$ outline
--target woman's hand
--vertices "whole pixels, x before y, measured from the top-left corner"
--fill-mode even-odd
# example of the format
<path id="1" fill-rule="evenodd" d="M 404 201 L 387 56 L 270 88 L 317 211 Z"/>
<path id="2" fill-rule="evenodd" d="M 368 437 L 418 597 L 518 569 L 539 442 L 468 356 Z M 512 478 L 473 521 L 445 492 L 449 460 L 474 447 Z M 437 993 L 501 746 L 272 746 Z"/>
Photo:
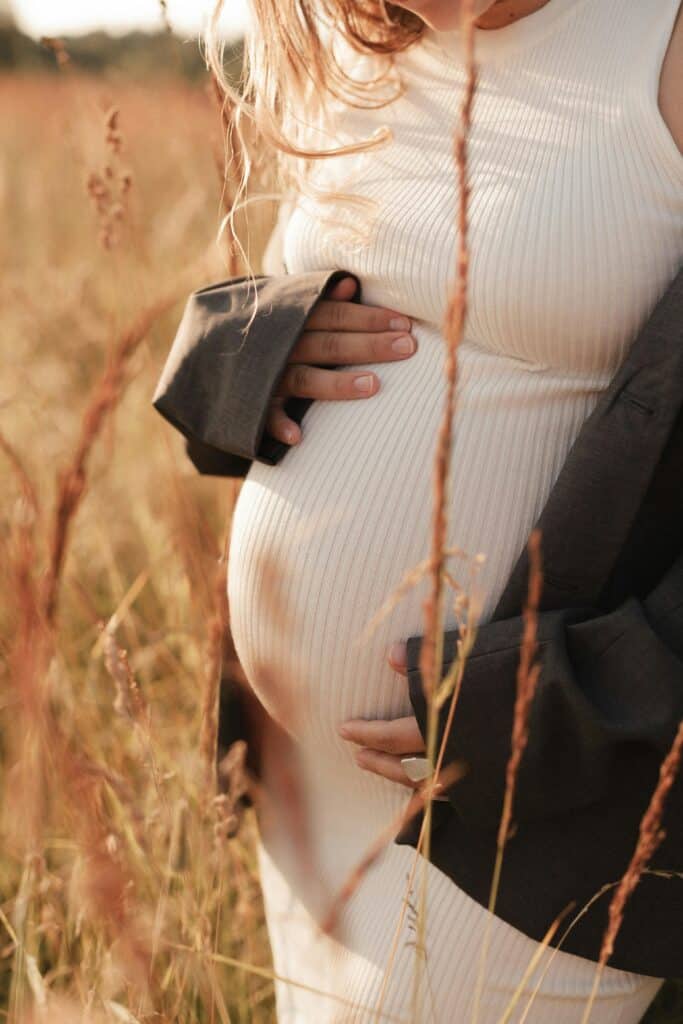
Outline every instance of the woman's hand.
<path id="1" fill-rule="evenodd" d="M 411 321 L 401 314 L 384 308 L 349 302 L 356 290 L 356 280 L 346 276 L 329 292 L 329 297 L 318 302 L 305 324 L 303 332 L 290 354 L 288 364 L 269 407 L 265 428 L 272 437 L 288 444 L 297 444 L 301 438 L 301 428 L 286 415 L 283 406 L 289 396 L 308 397 L 316 399 L 343 400 L 372 397 L 378 391 L 379 381 L 376 375 L 370 372 L 327 370 L 311 364 L 332 364 L 393 361 L 407 358 L 417 350 L 417 344 L 410 334 Z"/>
<path id="2" fill-rule="evenodd" d="M 362 768 L 414 789 L 419 785 L 409 779 L 401 763 L 401 758 L 407 755 L 424 753 L 425 745 L 417 721 L 414 716 L 390 720 L 350 720 L 338 727 L 341 737 L 357 744 L 362 748 L 356 753 L 356 761 Z M 403 676 L 407 676 L 406 643 L 394 643 L 388 655 L 389 665 Z"/>

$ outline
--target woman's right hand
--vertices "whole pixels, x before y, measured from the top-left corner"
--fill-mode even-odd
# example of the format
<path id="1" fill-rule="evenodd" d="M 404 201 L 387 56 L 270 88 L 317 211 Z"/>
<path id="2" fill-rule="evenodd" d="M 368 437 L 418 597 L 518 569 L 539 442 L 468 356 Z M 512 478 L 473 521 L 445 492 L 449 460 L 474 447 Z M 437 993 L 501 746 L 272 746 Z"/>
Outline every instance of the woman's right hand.
<path id="1" fill-rule="evenodd" d="M 350 302 L 356 288 L 355 278 L 345 277 L 334 286 L 327 298 L 318 301 L 289 357 L 287 366 L 270 403 L 265 429 L 274 437 L 287 444 L 297 444 L 301 438 L 301 428 L 286 415 L 283 406 L 288 397 L 293 396 L 332 400 L 344 400 L 373 397 L 379 387 L 379 378 L 371 372 L 328 370 L 312 364 L 372 363 L 405 359 L 416 352 L 418 342 L 410 335 L 411 321 L 403 315 L 389 309 Z M 398 342 L 403 342 L 403 349 L 393 347 Z"/>

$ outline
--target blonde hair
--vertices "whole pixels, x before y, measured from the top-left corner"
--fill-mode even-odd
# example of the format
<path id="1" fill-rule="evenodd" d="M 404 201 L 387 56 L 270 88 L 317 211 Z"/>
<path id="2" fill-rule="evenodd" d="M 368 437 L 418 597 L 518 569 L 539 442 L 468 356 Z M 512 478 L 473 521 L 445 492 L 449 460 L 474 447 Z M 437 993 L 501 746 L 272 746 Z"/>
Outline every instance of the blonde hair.
<path id="1" fill-rule="evenodd" d="M 275 187 L 254 198 L 285 199 L 296 193 L 312 196 L 320 203 L 336 200 L 366 207 L 362 220 L 367 226 L 369 198 L 314 185 L 310 173 L 314 162 L 369 151 L 392 137 L 386 125 L 366 138 L 316 149 L 312 139 L 328 138 L 333 134 L 335 114 L 345 107 L 376 109 L 386 106 L 403 93 L 403 85 L 394 68 L 394 55 L 415 43 L 422 35 L 426 24 L 415 14 L 385 0 L 251 0 L 252 25 L 245 41 L 244 63 L 238 90 L 232 86 L 224 71 L 224 42 L 217 30 L 225 0 L 217 0 L 204 39 L 205 59 L 224 95 L 227 155 L 235 185 L 223 225 L 229 224 L 232 236 L 236 238 L 234 215 L 251 200 L 245 197 L 253 169 L 264 167 L 266 156 L 269 166 L 267 172 Z M 375 75 L 361 79 L 352 77 L 345 66 L 361 60 L 364 54 Z M 385 85 L 393 88 L 383 95 Z"/>

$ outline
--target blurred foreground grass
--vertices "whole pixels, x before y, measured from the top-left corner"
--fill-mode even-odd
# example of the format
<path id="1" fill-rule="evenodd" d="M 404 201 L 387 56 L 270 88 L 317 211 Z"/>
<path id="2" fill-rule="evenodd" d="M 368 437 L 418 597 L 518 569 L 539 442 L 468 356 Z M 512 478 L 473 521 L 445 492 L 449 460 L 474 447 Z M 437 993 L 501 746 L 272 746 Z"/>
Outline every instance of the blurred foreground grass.
<path id="1" fill-rule="evenodd" d="M 151 396 L 186 296 L 193 288 L 228 275 L 227 253 L 215 240 L 221 214 L 222 142 L 218 109 L 209 89 L 164 78 L 138 86 L 116 78 L 92 79 L 69 74 L 0 77 L 0 153 L 2 372 L 0 383 L 0 434 L 13 448 L 18 465 L 0 451 L 3 499 L 0 514 L 0 618 L 3 810 L 0 863 L 0 1016 L 14 1021 L 267 1021 L 273 1018 L 268 947 L 261 908 L 250 817 L 234 832 L 229 797 L 214 799 L 199 738 L 212 680 L 211 622 L 215 623 L 218 561 L 237 484 L 200 478 L 185 457 L 182 444 L 151 406 Z M 71 461 L 83 414 L 116 340 L 162 297 L 176 297 L 151 324 L 129 362 L 121 401 L 89 452 L 87 486 L 71 530 L 59 593 L 55 643 L 41 672 L 38 631 L 20 647 L 32 593 L 49 563 L 57 472 Z M 270 221 L 268 210 L 250 215 L 251 255 L 255 260 Z M 34 516 L 20 484 L 23 470 L 36 488 L 38 511 Z M 265 969 L 265 975 L 225 964 L 225 956 Z M 19 567 L 28 550 L 22 532 L 30 539 L 31 564 L 23 578 Z M 151 987 L 138 982 L 137 969 L 151 965 Z M 46 720 L 59 736 L 52 746 Z"/>

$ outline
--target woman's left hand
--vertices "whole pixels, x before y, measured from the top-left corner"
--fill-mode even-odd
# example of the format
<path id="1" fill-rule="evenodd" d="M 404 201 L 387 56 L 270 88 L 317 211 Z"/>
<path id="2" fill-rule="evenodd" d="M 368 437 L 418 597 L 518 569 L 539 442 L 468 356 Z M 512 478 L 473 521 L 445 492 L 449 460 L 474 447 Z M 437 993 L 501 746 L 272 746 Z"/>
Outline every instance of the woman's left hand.
<path id="1" fill-rule="evenodd" d="M 341 737 L 359 745 L 361 749 L 355 754 L 359 767 L 411 788 L 417 788 L 418 784 L 409 779 L 401 763 L 401 758 L 411 754 L 424 755 L 425 744 L 416 719 L 413 715 L 392 720 L 350 720 L 338 727 Z M 402 675 L 407 677 L 406 646 L 405 642 L 393 644 L 388 655 L 389 664 Z"/>

